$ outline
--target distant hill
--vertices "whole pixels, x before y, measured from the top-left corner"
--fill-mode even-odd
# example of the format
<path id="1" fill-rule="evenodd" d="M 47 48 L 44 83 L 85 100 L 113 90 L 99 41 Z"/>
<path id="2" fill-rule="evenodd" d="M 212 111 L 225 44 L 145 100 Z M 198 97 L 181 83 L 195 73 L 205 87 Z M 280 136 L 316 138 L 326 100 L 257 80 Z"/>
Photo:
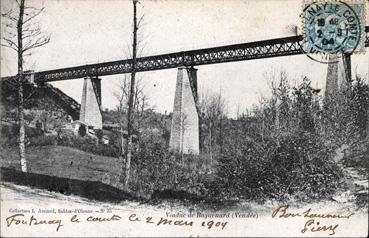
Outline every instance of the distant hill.
<path id="1" fill-rule="evenodd" d="M 75 120 L 79 119 L 80 104 L 60 90 L 51 85 L 52 84 L 45 83 L 41 85 L 28 84 L 24 84 L 24 88 L 25 108 L 27 109 L 36 108 L 38 100 L 47 98 L 49 102 L 62 109 Z M 2 108 L 8 109 L 16 106 L 17 94 L 17 83 L 9 79 L 7 80 L 1 80 L 1 102 Z"/>

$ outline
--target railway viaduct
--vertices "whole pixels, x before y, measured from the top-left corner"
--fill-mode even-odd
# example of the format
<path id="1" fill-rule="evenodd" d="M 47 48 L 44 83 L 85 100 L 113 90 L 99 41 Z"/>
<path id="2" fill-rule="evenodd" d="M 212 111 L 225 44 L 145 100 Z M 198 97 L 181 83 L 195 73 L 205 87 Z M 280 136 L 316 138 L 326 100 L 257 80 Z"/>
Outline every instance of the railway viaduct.
<path id="1" fill-rule="evenodd" d="M 172 68 L 178 68 L 170 139 L 170 149 L 187 153 L 199 154 L 199 118 L 197 104 L 197 70 L 194 66 L 239 61 L 305 54 L 303 47 L 303 36 L 295 36 L 252 42 L 216 47 L 165 54 L 137 58 L 136 67 L 137 72 L 160 70 Z M 80 112 L 73 115 L 79 115 L 79 119 L 97 129 L 102 128 L 101 101 L 101 76 L 130 73 L 132 69 L 132 59 L 107 62 L 31 73 L 27 78 L 32 83 L 39 85 L 45 85 L 49 82 L 84 78 L 81 106 L 75 105 L 77 103 L 69 100 L 74 109 Z M 335 92 L 341 83 L 351 78 L 351 59 L 349 54 L 342 57 L 333 57 L 327 64 L 328 69 L 326 80 L 326 95 Z M 369 27 L 365 26 L 365 47 L 369 47 Z M 8 83 L 16 81 L 18 76 L 2 77 Z M 63 93 L 55 91 L 55 96 L 63 97 Z"/>

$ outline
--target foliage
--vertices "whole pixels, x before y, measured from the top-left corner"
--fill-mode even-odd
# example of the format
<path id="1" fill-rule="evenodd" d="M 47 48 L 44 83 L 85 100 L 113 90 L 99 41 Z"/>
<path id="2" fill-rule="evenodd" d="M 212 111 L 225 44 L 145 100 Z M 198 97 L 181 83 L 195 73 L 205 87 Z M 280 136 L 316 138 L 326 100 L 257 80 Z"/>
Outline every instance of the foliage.
<path id="1" fill-rule="evenodd" d="M 369 84 L 364 82 L 364 80 L 357 76 L 355 81 L 352 87 L 349 100 L 350 100 L 349 106 L 352 117 L 353 123 L 353 130 L 359 134 L 360 138 L 364 138 L 367 136 L 369 110 Z"/>
<path id="2" fill-rule="evenodd" d="M 17 130 L 19 127 L 16 125 L 10 125 L 12 126 L 5 125 L 1 125 L 1 134 L 0 132 L 1 143 L 5 145 L 16 145 L 18 140 L 18 137 L 13 135 L 17 135 L 18 131 Z"/>
<path id="3" fill-rule="evenodd" d="M 333 160 L 336 149 L 346 143 L 350 144 L 348 152 L 354 156 L 345 157 L 342 162 L 351 166 L 367 167 L 369 94 L 369 85 L 358 77 L 332 101 L 323 100 L 318 89 L 313 88 L 309 79 L 305 77 L 299 85 L 291 88 L 286 75 L 281 74 L 281 81 L 277 84 L 272 85 L 272 96 L 263 100 L 252 112 L 234 120 L 227 118 L 225 112 L 225 105 L 219 95 L 211 102 L 208 115 L 203 117 L 206 127 L 212 119 L 212 158 L 209 159 L 209 147 L 205 147 L 201 155 L 185 155 L 183 161 L 181 155 L 168 151 L 168 125 L 169 117 L 146 111 L 138 134 L 139 140 L 134 149 L 131 164 L 131 174 L 130 191 L 141 197 L 159 197 L 169 191 L 170 197 L 183 196 L 210 199 L 248 199 L 263 200 L 272 198 L 281 200 L 292 198 L 304 200 L 330 197 L 339 188 L 342 171 Z M 39 146 L 57 143 L 61 145 L 72 147 L 95 154 L 116 157 L 121 155 L 121 139 L 119 133 L 111 133 L 110 138 L 111 145 L 100 145 L 95 138 L 86 135 L 83 137 L 70 135 L 48 136 L 40 136 L 27 132 L 30 139 L 30 146 Z M 2 128 L 1 132 L 10 138 L 15 128 Z M 201 139 L 209 141 L 209 128 L 205 128 L 205 136 Z M 102 132 L 96 131 L 97 138 L 102 137 Z M 211 111 L 212 107 L 220 109 Z M 219 149 L 221 144 L 223 149 Z"/>
<path id="4" fill-rule="evenodd" d="M 331 143 L 336 148 L 343 144 L 354 144 L 368 136 L 369 108 L 369 84 L 358 76 L 357 76 L 353 82 L 344 88 L 342 88 L 339 94 L 332 98 L 327 98 L 324 103 L 324 109 L 322 115 L 322 120 L 325 139 Z"/>
<path id="5" fill-rule="evenodd" d="M 102 140 L 103 136 L 103 130 L 99 129 L 98 129 L 96 130 L 95 131 L 97 139 L 98 137 L 99 142 Z"/>
<path id="6" fill-rule="evenodd" d="M 8 125 L 1 125 L 1 132 L 0 136 L 2 140 L 2 143 L 7 144 L 12 146 L 17 144 L 19 139 L 18 132 L 19 134 L 19 125 L 17 124 L 12 124 Z M 30 140 L 29 139 L 29 138 L 33 138 L 38 136 L 41 135 L 40 131 L 35 128 L 30 127 L 26 126 L 25 128 L 26 136 L 26 141 Z"/>
<path id="7" fill-rule="evenodd" d="M 85 125 L 83 124 L 81 124 L 78 129 L 78 134 L 82 137 L 84 137 L 86 134 L 86 129 L 87 129 Z"/>
<path id="8" fill-rule="evenodd" d="M 119 153 L 119 149 L 116 146 L 112 145 L 99 144 L 96 138 L 90 137 L 88 136 L 82 137 L 71 135 L 64 135 L 58 137 L 58 145 L 67 146 L 79 149 L 80 150 L 98 155 L 108 156 L 113 157 L 117 157 Z"/>
<path id="9" fill-rule="evenodd" d="M 2 30 L 1 39 L 1 46 L 9 48 L 15 51 L 17 54 L 18 63 L 17 68 L 18 73 L 17 82 L 17 93 L 18 99 L 17 104 L 18 112 L 19 138 L 18 142 L 21 168 L 23 172 L 27 172 L 27 164 L 25 152 L 26 139 L 24 111 L 24 92 L 25 66 L 26 56 L 30 56 L 34 49 L 49 43 L 50 37 L 43 34 L 38 24 L 34 21 L 44 9 L 44 8 L 39 9 L 25 4 L 25 0 L 17 1 L 17 6 L 9 9 L 2 8 L 1 21 L 5 26 L 5 30 Z"/>
<path id="10" fill-rule="evenodd" d="M 131 76 L 125 75 L 119 82 L 119 91 L 114 94 L 115 98 L 117 99 L 119 103 L 116 109 L 116 114 L 110 115 L 107 113 L 105 113 L 105 118 L 115 121 L 120 124 L 122 128 L 126 127 L 127 123 L 127 119 L 128 105 L 130 93 L 131 85 Z M 132 106 L 132 118 L 133 125 L 132 123 L 133 130 L 139 130 L 143 121 L 145 118 L 145 111 L 149 106 L 147 97 L 144 93 L 144 87 L 141 78 L 138 78 L 135 82 Z"/>
<path id="11" fill-rule="evenodd" d="M 29 146 L 41 146 L 52 145 L 56 145 L 58 142 L 57 138 L 58 139 L 56 135 L 40 135 L 42 136 L 34 137 L 30 138 L 30 142 Z"/>
<path id="12" fill-rule="evenodd" d="M 136 191 L 139 196 L 157 195 L 165 191 L 172 191 L 172 196 L 178 192 L 185 192 L 194 196 L 208 198 L 229 199 L 242 198 L 262 200 L 272 198 L 281 200 L 291 198 L 304 200 L 329 197 L 339 188 L 342 171 L 333 159 L 335 150 L 339 145 L 338 141 L 327 140 L 328 136 L 327 132 L 330 125 L 325 118 L 326 113 L 319 89 L 312 88 L 310 79 L 305 77 L 301 83 L 295 87 L 290 87 L 286 75 L 281 74 L 281 82 L 273 85 L 271 98 L 265 99 L 251 114 L 245 115 L 237 120 L 231 120 L 223 116 L 221 129 L 218 125 L 214 131 L 214 137 L 212 141 L 217 145 L 217 139 L 220 135 L 219 129 L 223 130 L 222 135 L 223 150 L 212 150 L 215 161 L 210 165 L 207 151 L 199 156 L 186 156 L 183 164 L 180 155 L 168 152 L 167 145 L 162 137 L 153 135 L 141 135 L 141 140 L 132 160 L 132 176 L 131 191 Z M 351 118 L 352 122 L 351 133 L 361 133 L 366 125 L 362 117 L 368 112 L 365 100 L 367 96 L 366 84 L 360 81 L 353 84 L 349 94 L 345 94 L 346 103 L 340 102 L 335 110 L 343 114 L 339 118 L 336 114 L 336 120 L 341 119 L 340 128 L 335 132 L 346 131 L 344 124 L 349 125 L 346 118 Z M 215 120 L 219 122 L 221 117 L 215 116 Z M 360 128 L 355 131 L 353 128 Z"/>
<path id="13" fill-rule="evenodd" d="M 195 155 L 188 155 L 184 157 L 184 163 L 182 163 L 181 155 L 169 152 L 163 141 L 164 139 L 159 136 L 145 141 L 140 141 L 138 148 L 133 154 L 133 157 L 131 162 L 132 174 L 130 186 L 130 191 L 136 191 L 136 195 L 146 197 L 163 192 L 163 191 L 184 192 L 193 196 L 202 196 L 206 195 L 206 186 L 204 177 L 206 177 L 204 160 Z"/>
<path id="14" fill-rule="evenodd" d="M 97 139 L 93 137 L 87 136 L 83 137 L 77 136 L 72 135 L 74 134 L 68 134 L 59 132 L 58 135 L 53 135 L 37 134 L 37 129 L 27 127 L 27 138 L 29 138 L 28 146 L 36 146 L 57 145 L 66 146 L 78 149 L 87 152 L 98 155 L 108 156 L 113 157 L 117 157 L 119 154 L 119 147 L 112 145 L 99 144 Z M 8 138 L 5 140 L 6 144 L 13 145 L 16 143 L 16 137 L 13 137 L 13 130 L 16 130 L 17 126 L 11 127 L 6 127 L 2 126 L 1 131 L 2 138 Z"/>
<path id="15" fill-rule="evenodd" d="M 225 123 L 224 152 L 218 155 L 217 178 L 223 185 L 216 190 L 219 197 L 237 197 L 266 199 L 271 197 L 281 199 L 293 196 L 300 199 L 327 197 L 337 190 L 342 173 L 341 169 L 333 159 L 336 149 L 345 144 L 349 144 L 350 151 L 367 151 L 368 147 L 361 143 L 360 149 L 352 149 L 367 137 L 369 104 L 369 85 L 358 77 L 346 87 L 342 87 L 332 100 L 327 99 L 323 100 L 319 94 L 320 90 L 312 87 L 309 79 L 305 77 L 301 83 L 295 87 L 290 87 L 286 75 L 282 73 L 279 84 L 272 84 L 272 96 L 262 102 L 260 106 L 255 108 L 252 114 L 233 122 Z M 364 165 L 364 157 L 361 152 L 354 159 L 346 159 L 343 163 L 359 164 Z"/>
<path id="16" fill-rule="evenodd" d="M 217 191 L 220 195 L 228 197 L 257 198 L 265 199 L 270 198 L 282 199 L 292 195 L 294 195 L 301 199 L 323 197 L 335 191 L 338 185 L 338 181 L 341 174 L 340 170 L 330 157 L 330 151 L 327 150 L 320 141 L 316 141 L 314 137 L 308 134 L 301 135 L 291 135 L 283 136 L 277 144 L 272 140 L 265 140 L 263 144 L 257 144 L 252 141 L 236 146 L 228 148 L 219 160 L 220 162 L 217 173 L 219 178 L 222 179 L 221 188 Z"/>
<path id="17" fill-rule="evenodd" d="M 200 150 L 205 151 L 209 154 L 210 161 L 213 162 L 213 153 L 222 153 L 223 145 L 223 128 L 224 118 L 227 118 L 227 105 L 224 97 L 222 97 L 221 93 L 202 95 L 199 101 L 198 105 L 200 113 Z"/>

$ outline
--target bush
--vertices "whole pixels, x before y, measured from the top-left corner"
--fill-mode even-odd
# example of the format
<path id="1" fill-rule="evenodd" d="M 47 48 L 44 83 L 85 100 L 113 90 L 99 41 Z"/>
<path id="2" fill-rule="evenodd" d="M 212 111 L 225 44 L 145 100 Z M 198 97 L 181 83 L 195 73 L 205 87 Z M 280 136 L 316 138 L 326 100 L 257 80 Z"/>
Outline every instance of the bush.
<path id="1" fill-rule="evenodd" d="M 324 121 L 324 111 L 321 107 L 321 99 L 318 95 L 319 90 L 312 87 L 309 79 L 304 78 L 302 83 L 293 89 L 282 81 L 275 86 L 272 91 L 272 98 L 264 101 L 260 106 L 255 108 L 252 115 L 245 118 L 239 123 L 235 123 L 224 130 L 223 138 L 224 146 L 223 153 L 216 154 L 216 159 L 218 163 L 216 167 L 216 179 L 220 185 L 213 183 L 214 196 L 222 198 L 246 198 L 263 200 L 272 198 L 284 200 L 293 197 L 304 200 L 306 199 L 325 198 L 337 190 L 342 171 L 332 159 L 335 148 L 326 138 L 336 138 L 326 133 Z M 340 119 L 342 115 L 334 117 Z M 342 129 L 346 126 L 338 126 Z"/>
<path id="2" fill-rule="evenodd" d="M 13 146 L 13 145 L 17 145 L 19 136 L 19 128 L 18 124 L 12 124 L 10 125 L 1 125 L 1 135 L 0 133 L 1 141 L 2 143 L 7 144 Z M 25 125 L 26 138 L 26 142 L 31 138 L 38 137 L 40 134 L 38 130 L 34 128 L 26 126 Z"/>
<path id="3" fill-rule="evenodd" d="M 76 148 L 83 151 L 98 155 L 113 157 L 118 157 L 119 153 L 119 148 L 113 145 L 98 144 L 98 142 L 96 138 L 90 137 L 89 136 L 83 137 L 65 134 L 64 135 L 60 135 L 58 138 L 58 145 L 61 145 Z"/>
<path id="4" fill-rule="evenodd" d="M 298 136 L 288 135 L 280 139 L 279 144 L 272 141 L 266 141 L 262 148 L 258 148 L 255 143 L 251 142 L 246 143 L 238 149 L 232 148 L 225 153 L 221 158 L 217 172 L 218 177 L 222 179 L 222 185 L 217 191 L 217 196 L 266 199 L 271 198 L 282 199 L 294 196 L 299 199 L 320 198 L 332 194 L 338 186 L 339 179 L 342 173 L 338 166 L 331 159 L 330 152 L 325 148 L 323 144 L 314 137 L 308 134 L 304 134 Z"/>
<path id="5" fill-rule="evenodd" d="M 1 140 L 1 143 L 9 145 L 16 145 L 18 141 L 18 136 L 16 136 L 19 132 L 16 131 L 17 125 L 1 125 L 1 132 L 0 136 Z"/>
<path id="6" fill-rule="evenodd" d="M 133 153 L 131 164 L 131 170 L 130 191 L 136 191 L 138 196 L 149 197 L 153 194 L 157 194 L 164 191 L 173 191 L 172 197 L 175 193 L 182 194 L 184 193 L 191 197 L 202 197 L 207 195 L 206 185 L 204 184 L 206 174 L 203 172 L 205 171 L 199 156 L 189 155 L 184 156 L 184 163 L 182 163 L 181 155 L 170 152 L 163 142 L 164 139 L 158 136 L 158 138 L 145 141 L 140 141 L 139 149 Z"/>
<path id="7" fill-rule="evenodd" d="M 84 137 L 86 135 L 86 131 L 87 129 L 85 125 L 83 124 L 82 123 L 78 129 L 78 134 L 82 137 Z"/>
<path id="8" fill-rule="evenodd" d="M 115 148 L 109 145 L 103 145 L 97 143 L 97 139 L 92 137 L 85 137 L 75 136 L 71 134 L 61 133 L 57 135 L 43 135 L 36 137 L 31 137 L 29 140 L 29 146 L 36 146 L 57 145 L 66 146 L 76 148 L 80 150 L 98 155 L 108 156 L 115 157 L 117 153 Z"/>
<path id="9" fill-rule="evenodd" d="M 98 129 L 96 130 L 95 131 L 97 139 L 98 137 L 99 142 L 102 140 L 103 136 L 103 130 L 99 129 Z"/>
<path id="10" fill-rule="evenodd" d="M 57 136 L 55 135 L 40 135 L 42 136 L 35 137 L 31 137 L 30 140 L 29 146 L 41 146 L 52 145 L 56 145 L 58 142 Z"/>

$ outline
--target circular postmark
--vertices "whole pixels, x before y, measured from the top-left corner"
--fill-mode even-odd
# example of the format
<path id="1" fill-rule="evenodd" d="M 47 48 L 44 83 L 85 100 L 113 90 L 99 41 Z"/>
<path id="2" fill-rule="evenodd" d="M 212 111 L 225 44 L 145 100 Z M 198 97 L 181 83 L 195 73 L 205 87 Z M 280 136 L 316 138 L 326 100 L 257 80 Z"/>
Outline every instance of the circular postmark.
<path id="1" fill-rule="evenodd" d="M 303 35 L 303 48 L 308 57 L 316 61 L 323 63 L 331 62 L 332 57 L 329 56 L 333 54 L 338 58 L 345 54 L 351 54 L 358 48 L 362 48 L 362 25 L 363 5 L 355 4 L 350 5 L 344 2 L 311 2 L 306 4 L 305 2 L 303 14 L 304 21 L 303 26 L 304 30 Z"/>

